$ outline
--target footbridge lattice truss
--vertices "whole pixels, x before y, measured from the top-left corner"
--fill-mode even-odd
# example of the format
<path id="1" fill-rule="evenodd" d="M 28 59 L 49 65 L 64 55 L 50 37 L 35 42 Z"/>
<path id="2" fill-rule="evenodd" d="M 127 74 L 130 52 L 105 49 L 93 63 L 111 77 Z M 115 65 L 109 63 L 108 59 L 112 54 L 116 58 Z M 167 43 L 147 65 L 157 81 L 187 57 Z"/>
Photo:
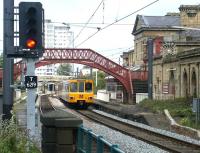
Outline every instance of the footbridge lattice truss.
<path id="1" fill-rule="evenodd" d="M 90 49 L 55 49 L 47 48 L 44 53 L 43 56 L 37 64 L 36 62 L 36 67 L 57 63 L 76 63 L 85 65 L 96 68 L 105 72 L 111 75 L 121 82 L 123 86 L 124 86 L 128 93 L 132 93 L 132 90 L 131 75 L 129 70 L 114 62 L 98 53 Z"/>
<path id="2" fill-rule="evenodd" d="M 105 72 L 111 75 L 120 81 L 127 91 L 129 95 L 133 93 L 132 86 L 132 80 L 147 80 L 148 76 L 147 75 L 147 71 L 133 72 L 131 70 L 131 72 L 127 69 L 114 62 L 94 51 L 90 49 L 72 49 L 68 48 L 64 49 L 56 49 L 46 48 L 42 58 L 36 63 L 36 68 L 41 66 L 58 63 L 76 63 L 90 66 L 96 68 Z M 25 71 L 26 71 L 26 67 L 25 67 L 23 62 L 21 61 L 20 61 L 14 64 L 14 73 L 13 71 L 14 76 L 13 79 L 16 79 L 19 75 Z M 4 69 L 0 68 L 0 80 L 4 79 L 3 78 L 3 70 Z"/>

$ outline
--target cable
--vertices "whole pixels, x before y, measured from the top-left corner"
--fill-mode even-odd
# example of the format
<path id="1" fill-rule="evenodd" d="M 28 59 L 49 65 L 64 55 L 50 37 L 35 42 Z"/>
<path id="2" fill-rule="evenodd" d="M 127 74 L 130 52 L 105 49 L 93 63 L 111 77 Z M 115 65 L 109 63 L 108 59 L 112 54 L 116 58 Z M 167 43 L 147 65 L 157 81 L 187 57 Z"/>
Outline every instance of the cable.
<path id="1" fill-rule="evenodd" d="M 75 42 L 75 41 L 80 35 L 90 21 L 97 11 L 101 5 L 104 1 L 105 0 L 102 0 L 94 12 L 88 20 L 85 25 L 80 31 L 74 39 L 73 42 Z M 98 29 L 98 28 L 97 27 L 97 29 Z M 71 44 L 70 43 L 70 45 L 71 45 Z"/>
<path id="2" fill-rule="evenodd" d="M 107 28 L 120 21 L 138 12 L 150 6 L 159 1 L 160 0 L 156 0 L 152 2 L 141 8 L 137 10 L 132 13 L 128 14 L 127 16 L 123 17 L 120 19 L 110 24 L 109 24 L 106 26 L 100 29 L 86 39 L 80 43 L 75 47 L 77 47 L 81 45 L 97 34 L 99 32 L 106 29 Z"/>
<path id="3" fill-rule="evenodd" d="M 109 24 L 111 23 L 88 23 L 88 25 L 92 25 L 90 24 L 94 25 L 98 24 L 96 25 L 100 25 L 103 24 L 101 25 Z M 80 25 L 85 24 L 87 23 L 67 23 L 70 25 Z M 122 24 L 118 23 L 120 24 L 114 24 L 117 25 L 133 25 L 133 23 L 120 23 Z"/>
<path id="4" fill-rule="evenodd" d="M 117 54 L 121 54 L 123 52 L 129 51 L 135 48 L 131 46 L 131 47 L 124 49 L 114 54 L 107 55 L 108 57 L 113 56 Z"/>
<path id="5" fill-rule="evenodd" d="M 130 47 L 125 47 L 115 48 L 102 50 L 99 52 L 108 52 L 113 51 L 120 50 L 124 49 L 122 50 L 129 48 L 133 47 L 132 46 Z"/>

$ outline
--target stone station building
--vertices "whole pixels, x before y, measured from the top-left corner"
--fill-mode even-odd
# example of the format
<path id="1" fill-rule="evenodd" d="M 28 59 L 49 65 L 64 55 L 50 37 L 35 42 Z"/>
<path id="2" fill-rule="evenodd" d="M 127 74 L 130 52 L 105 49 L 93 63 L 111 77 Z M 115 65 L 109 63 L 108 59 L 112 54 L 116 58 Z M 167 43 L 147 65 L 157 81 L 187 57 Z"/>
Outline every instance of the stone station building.
<path id="1" fill-rule="evenodd" d="M 179 8 L 180 13 L 168 13 L 164 16 L 151 16 L 137 15 L 132 33 L 134 36 L 134 51 L 131 51 L 130 57 L 128 52 L 124 53 L 121 57 L 127 57 L 123 60 L 127 62 L 125 65 L 141 67 L 140 71 L 144 71 L 147 70 L 148 61 L 147 54 L 147 41 L 150 37 L 154 40 L 153 61 L 153 95 L 154 99 L 165 99 L 183 97 L 200 97 L 200 30 L 200 5 L 181 5 Z M 126 58 L 132 58 L 132 60 Z"/>

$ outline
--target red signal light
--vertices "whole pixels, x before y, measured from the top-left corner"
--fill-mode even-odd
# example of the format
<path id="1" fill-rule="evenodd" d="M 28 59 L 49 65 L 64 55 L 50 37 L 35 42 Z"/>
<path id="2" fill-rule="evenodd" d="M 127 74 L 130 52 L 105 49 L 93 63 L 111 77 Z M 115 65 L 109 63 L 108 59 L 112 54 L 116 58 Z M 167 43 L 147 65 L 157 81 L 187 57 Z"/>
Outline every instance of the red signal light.
<path id="1" fill-rule="evenodd" d="M 26 44 L 27 48 L 31 49 L 35 48 L 37 43 L 36 40 L 32 39 L 28 39 L 26 42 Z"/>

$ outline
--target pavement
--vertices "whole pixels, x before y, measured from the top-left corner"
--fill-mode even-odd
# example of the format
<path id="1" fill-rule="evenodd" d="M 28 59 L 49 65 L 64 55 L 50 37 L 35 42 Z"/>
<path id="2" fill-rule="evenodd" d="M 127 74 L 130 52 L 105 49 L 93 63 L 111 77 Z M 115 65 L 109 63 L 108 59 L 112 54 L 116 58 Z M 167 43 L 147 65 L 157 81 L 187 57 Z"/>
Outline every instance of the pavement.
<path id="1" fill-rule="evenodd" d="M 27 109 L 26 100 L 24 99 L 20 101 L 19 101 L 14 104 L 14 106 L 13 111 L 14 109 L 16 119 L 19 126 L 23 128 L 26 128 L 27 123 L 27 119 L 26 115 L 27 115 L 26 109 L 27 111 L 26 107 Z"/>
<path id="2" fill-rule="evenodd" d="M 17 123 L 20 127 L 26 130 L 27 128 L 27 108 L 26 97 L 25 97 L 20 100 L 14 103 L 13 109 Z M 41 129 L 40 116 L 38 112 L 37 106 L 39 102 L 38 99 L 36 103 L 35 118 L 35 137 L 33 138 L 40 149 L 41 142 L 40 144 L 41 140 Z"/>

